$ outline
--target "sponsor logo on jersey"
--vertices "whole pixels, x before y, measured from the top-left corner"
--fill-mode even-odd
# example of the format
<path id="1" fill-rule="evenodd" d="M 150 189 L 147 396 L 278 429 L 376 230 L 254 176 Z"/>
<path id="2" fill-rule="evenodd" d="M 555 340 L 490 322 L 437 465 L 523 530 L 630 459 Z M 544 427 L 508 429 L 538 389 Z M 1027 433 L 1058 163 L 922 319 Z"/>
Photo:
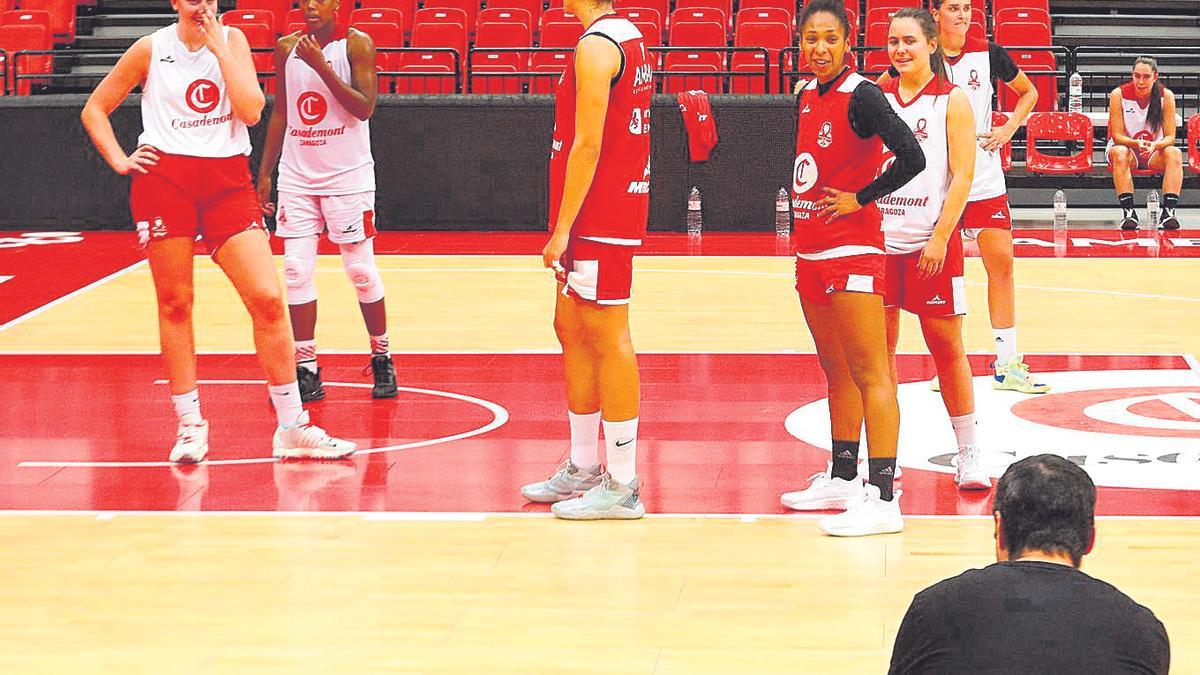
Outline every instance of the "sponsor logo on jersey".
<path id="1" fill-rule="evenodd" d="M 816 185 L 819 175 L 819 171 L 814 158 L 811 154 L 805 152 L 798 155 L 795 160 L 793 178 L 793 194 L 798 196 L 807 193 Z M 797 205 L 796 209 L 803 208 Z"/>
<path id="2" fill-rule="evenodd" d="M 806 114 L 811 112 L 811 107 L 807 104 L 805 104 L 805 105 L 801 111 L 800 110 L 801 114 Z"/>
<path id="3" fill-rule="evenodd" d="M 1003 220 L 1007 218 L 1006 212 L 1001 211 L 997 211 L 992 217 L 992 219 L 996 219 Z"/>
<path id="4" fill-rule="evenodd" d="M 152 219 L 150 233 L 151 238 L 156 238 L 165 237 L 167 234 L 167 228 L 162 218 L 157 216 Z"/>
<path id="5" fill-rule="evenodd" d="M 185 101 L 189 108 L 200 114 L 206 114 L 214 110 L 220 102 L 220 90 L 215 83 L 207 79 L 197 79 L 188 86 L 185 95 Z"/>
<path id="6" fill-rule="evenodd" d="M 940 298 L 940 295 L 936 295 L 925 303 L 928 305 L 945 305 L 946 301 Z"/>
<path id="7" fill-rule="evenodd" d="M 823 148 L 827 148 L 831 146 L 833 142 L 832 125 L 830 121 L 825 121 L 820 128 L 817 138 L 818 145 Z"/>
<path id="8" fill-rule="evenodd" d="M 643 175 L 642 180 L 638 181 L 633 181 L 630 183 L 627 192 L 633 194 L 649 194 L 650 163 L 648 159 Z"/>
<path id="9" fill-rule="evenodd" d="M 979 90 L 982 85 L 979 76 L 978 70 L 972 69 L 969 74 L 968 86 L 974 91 Z"/>
<path id="10" fill-rule="evenodd" d="M 311 126 L 318 124 L 324 119 L 328 111 L 328 106 L 326 101 L 320 93 L 312 91 L 307 91 L 299 95 L 296 102 L 297 109 L 300 121 L 306 125 Z"/>
<path id="11" fill-rule="evenodd" d="M 645 85 L 648 85 L 652 83 L 652 71 L 650 63 L 646 63 L 634 69 L 634 79 L 633 86 L 635 90 Z"/>
<path id="12" fill-rule="evenodd" d="M 927 118 L 920 118 L 917 122 L 914 130 L 913 131 L 915 137 L 919 143 L 923 143 L 928 139 L 929 135 L 927 131 Z"/>
<path id="13" fill-rule="evenodd" d="M 159 62 L 171 64 L 174 64 L 176 61 L 172 55 L 168 55 L 159 59 Z"/>

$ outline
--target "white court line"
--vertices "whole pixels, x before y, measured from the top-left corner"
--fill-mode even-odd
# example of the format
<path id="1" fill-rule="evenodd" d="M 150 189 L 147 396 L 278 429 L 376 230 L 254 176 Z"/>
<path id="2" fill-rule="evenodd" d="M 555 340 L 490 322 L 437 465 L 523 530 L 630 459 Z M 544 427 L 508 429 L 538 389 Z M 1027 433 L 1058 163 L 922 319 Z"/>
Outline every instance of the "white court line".
<path id="1" fill-rule="evenodd" d="M 480 406 L 493 414 L 493 420 L 477 429 L 452 435 L 412 442 L 359 450 L 354 455 L 365 455 L 411 449 L 451 442 L 485 434 L 506 424 L 509 418 L 509 412 L 497 403 L 462 394 L 450 392 L 399 386 L 401 391 L 454 399 Z M 16 466 L 24 468 L 121 468 L 178 467 L 178 463 L 166 461 L 114 461 L 100 462 L 78 461 L 21 461 Z M 271 456 L 253 458 L 218 460 L 206 460 L 200 464 L 211 466 L 268 464 L 280 461 Z M 199 380 L 197 384 L 218 385 L 266 384 L 266 380 Z M 324 386 L 356 388 L 371 388 L 373 384 L 326 382 Z M 161 385 L 166 384 L 167 380 L 156 380 L 154 384 Z"/>
<path id="2" fill-rule="evenodd" d="M 1198 378 L 1200 378 L 1200 360 L 1195 356 L 1189 353 L 1185 353 L 1181 355 L 1189 367 Z"/>
<path id="3" fill-rule="evenodd" d="M 526 512 L 435 512 L 413 511 L 387 512 L 377 511 L 173 511 L 119 510 L 115 511 L 95 510 L 0 510 L 0 517 L 59 517 L 82 516 L 104 521 L 130 516 L 144 517 L 224 518 L 228 517 L 297 518 L 360 518 L 369 522 L 481 522 L 490 519 L 519 519 L 554 520 L 553 516 L 549 511 Z M 828 513 L 778 513 L 756 514 L 726 513 L 647 513 L 645 518 L 651 520 L 699 519 L 704 520 L 736 520 L 749 525 L 762 520 L 772 521 L 787 520 L 808 521 L 823 518 Z M 1101 521 L 1200 521 L 1200 516 L 1156 516 L 1102 515 L 1095 518 Z M 904 514 L 904 519 L 910 520 L 992 521 L 992 515 L 916 515 Z"/>
<path id="4" fill-rule="evenodd" d="M 53 308 L 83 293 L 126 274 L 142 265 L 146 265 L 147 261 L 143 259 L 108 275 L 85 286 L 70 292 L 46 304 L 40 306 L 0 326 L 0 332 L 4 331 Z"/>

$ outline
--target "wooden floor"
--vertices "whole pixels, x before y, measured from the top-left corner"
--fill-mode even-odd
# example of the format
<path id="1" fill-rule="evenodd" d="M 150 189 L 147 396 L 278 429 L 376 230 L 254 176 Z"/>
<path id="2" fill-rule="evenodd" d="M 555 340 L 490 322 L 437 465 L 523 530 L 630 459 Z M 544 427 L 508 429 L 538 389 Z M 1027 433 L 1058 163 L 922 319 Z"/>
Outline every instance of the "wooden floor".
<path id="1" fill-rule="evenodd" d="M 913 594 L 933 582 L 994 560 L 991 524 L 987 519 L 910 519 L 901 535 L 853 540 L 822 538 L 809 517 L 652 517 L 637 523 L 567 524 L 542 516 L 453 516 L 202 514 L 4 515 L 0 521 L 0 673 L 443 673 L 884 673 L 896 629 Z M 1021 340 L 1032 352 L 1173 354 L 1200 351 L 1200 260 L 1017 260 Z M 501 352 L 556 349 L 548 318 L 553 300 L 549 277 L 531 256 L 391 256 L 381 258 L 394 346 L 410 352 Z M 737 352 L 812 351 L 790 283 L 791 267 L 786 257 L 660 257 L 638 259 L 634 341 L 642 351 Z M 1200 672 L 1200 520 L 1102 519 L 1095 553 L 1085 559 L 1085 571 L 1110 582 L 1155 611 L 1172 637 L 1174 673 Z M 156 352 L 157 342 L 148 269 L 140 266 L 0 333 L 0 352 Z M 227 283 L 209 261 L 197 258 L 197 347 L 202 351 L 249 352 L 249 325 Z M 322 299 L 318 337 L 323 350 L 362 350 L 364 338 L 353 297 L 336 258 L 324 258 L 317 277 Z M 973 259 L 968 264 L 968 348 L 982 352 L 990 346 L 982 270 Z M 915 325 L 906 321 L 900 351 L 924 351 Z"/>

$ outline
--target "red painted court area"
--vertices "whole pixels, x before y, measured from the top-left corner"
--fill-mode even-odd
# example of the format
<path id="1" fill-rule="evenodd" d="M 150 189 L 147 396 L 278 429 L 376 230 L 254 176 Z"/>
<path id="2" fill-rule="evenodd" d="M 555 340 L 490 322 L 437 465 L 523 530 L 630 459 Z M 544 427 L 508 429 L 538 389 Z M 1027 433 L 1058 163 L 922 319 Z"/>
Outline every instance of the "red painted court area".
<path id="1" fill-rule="evenodd" d="M 444 355 L 397 355 L 402 394 L 396 401 L 371 401 L 362 356 L 322 356 L 329 398 L 309 407 L 317 423 L 360 444 L 365 452 L 346 462 L 274 462 L 268 459 L 273 419 L 257 362 L 249 355 L 200 356 L 201 400 L 212 425 L 210 463 L 181 469 L 165 462 L 175 425 L 157 356 L 0 356 L 0 400 L 7 402 L 0 423 L 0 509 L 498 512 L 545 511 L 524 502 L 517 491 L 523 483 L 543 478 L 567 455 L 567 431 L 558 355 Z M 819 421 L 824 387 L 813 355 L 650 355 L 641 356 L 644 383 L 639 465 L 648 510 L 653 513 L 784 514 L 778 494 L 798 487 L 828 461 Z M 1030 365 L 1056 385 L 1057 401 L 992 391 L 980 378 L 982 442 L 995 476 L 1015 457 L 1055 449 L 1088 466 L 1101 487 L 1097 511 L 1110 515 L 1200 515 L 1200 451 L 1200 380 L 1181 357 L 1029 357 Z M 901 410 L 917 433 L 902 431 L 903 507 L 908 514 L 987 514 L 990 493 L 960 493 L 943 458 L 954 449 L 944 411 L 924 381 L 933 371 L 926 357 L 901 356 Z M 1113 409 L 1098 418 L 1104 428 L 1082 428 L 1097 400 Z M 1030 423 L 1049 446 L 1022 440 Z M 1192 489 L 1156 489 L 1163 485 L 1190 485 Z M 985 358 L 972 363 L 983 374 Z M 803 421 L 815 408 L 817 422 Z M 1177 431 L 1165 437 L 1156 426 Z"/>

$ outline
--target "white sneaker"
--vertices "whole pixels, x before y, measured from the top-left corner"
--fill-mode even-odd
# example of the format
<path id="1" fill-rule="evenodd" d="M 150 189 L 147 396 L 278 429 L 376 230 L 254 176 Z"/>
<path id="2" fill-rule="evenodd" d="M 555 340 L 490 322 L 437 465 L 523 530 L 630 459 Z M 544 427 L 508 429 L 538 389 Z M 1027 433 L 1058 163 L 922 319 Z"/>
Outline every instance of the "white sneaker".
<path id="1" fill-rule="evenodd" d="M 842 513 L 822 518 L 819 522 L 819 528 L 826 534 L 833 536 L 848 537 L 864 536 L 901 532 L 904 526 L 899 504 L 901 491 L 896 490 L 892 501 L 882 501 L 879 488 L 871 484 L 866 484 L 857 499 L 848 504 L 847 510 Z"/>
<path id="2" fill-rule="evenodd" d="M 302 412 L 295 426 L 289 429 L 278 427 L 273 438 L 273 456 L 278 459 L 343 459 L 353 454 L 356 449 L 356 443 L 332 437 L 321 428 L 310 423 L 308 410 Z"/>
<path id="3" fill-rule="evenodd" d="M 170 453 L 170 461 L 178 463 L 195 463 L 203 461 L 208 451 L 208 422 L 196 414 L 188 414 L 180 418 L 177 433 L 177 439 Z"/>
<path id="4" fill-rule="evenodd" d="M 869 462 L 865 460 L 859 462 L 857 468 L 857 473 L 859 477 L 865 481 L 868 479 L 869 471 Z M 895 472 L 893 478 L 894 480 L 898 480 L 902 477 L 903 473 L 901 466 L 898 463 L 895 468 Z"/>
<path id="5" fill-rule="evenodd" d="M 790 509 L 800 511 L 843 509 L 862 494 L 863 482 L 857 479 L 849 480 L 834 478 L 827 471 L 815 474 L 809 478 L 809 486 L 803 490 L 785 493 L 780 498 L 782 505 Z"/>
<path id="6" fill-rule="evenodd" d="M 991 488 L 992 484 L 989 476 L 983 467 L 980 452 L 975 446 L 964 446 L 959 448 L 957 456 L 956 483 L 961 490 L 986 490 Z"/>

